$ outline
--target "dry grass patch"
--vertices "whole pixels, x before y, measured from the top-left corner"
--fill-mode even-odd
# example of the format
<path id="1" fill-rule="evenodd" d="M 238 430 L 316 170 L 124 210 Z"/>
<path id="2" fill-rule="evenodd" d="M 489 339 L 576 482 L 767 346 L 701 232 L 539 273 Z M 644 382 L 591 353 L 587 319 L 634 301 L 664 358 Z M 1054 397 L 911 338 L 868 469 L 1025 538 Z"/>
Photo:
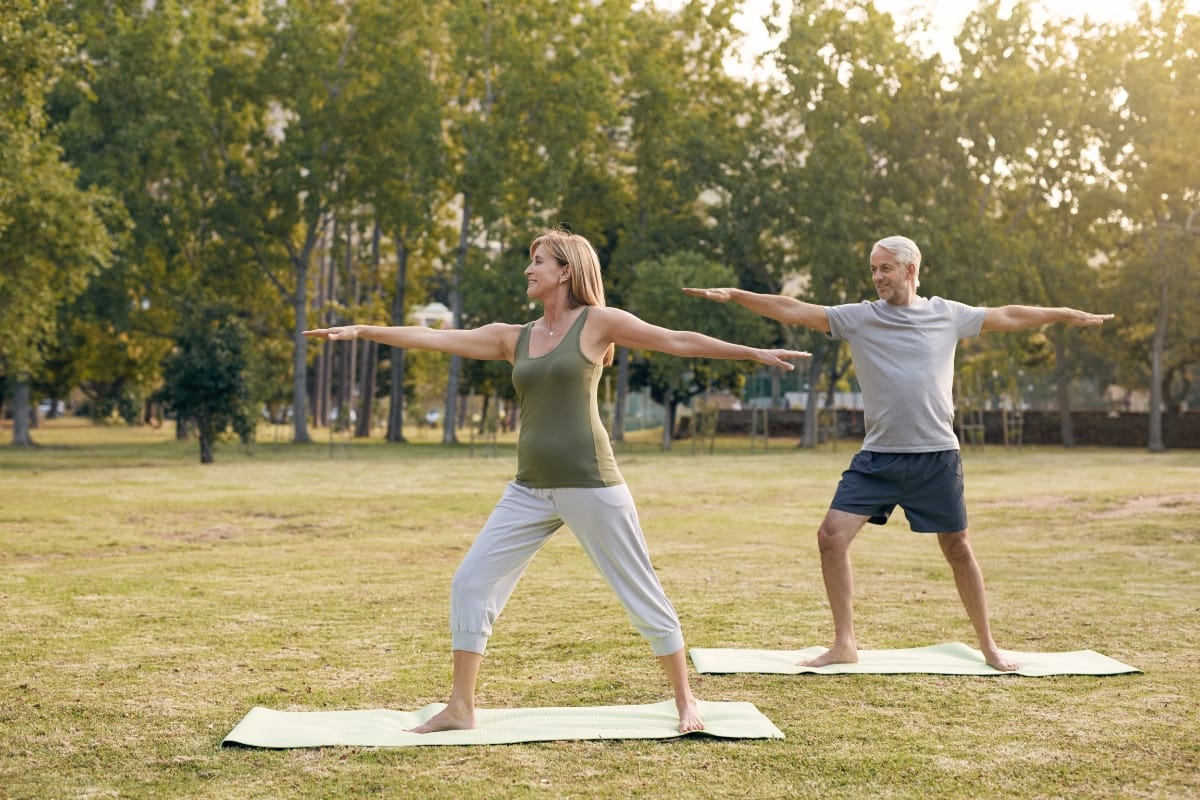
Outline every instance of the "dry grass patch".
<path id="1" fill-rule="evenodd" d="M 221 750 L 220 741 L 252 705 L 299 710 L 387 707 L 410 710 L 445 698 L 450 678 L 446 608 L 451 575 L 515 466 L 508 441 L 489 459 L 427 441 L 399 447 L 379 443 L 222 446 L 214 466 L 199 467 L 193 443 L 175 443 L 166 432 L 63 425 L 34 432 L 45 448 L 0 451 L 0 599 L 6 610 L 0 621 L 0 797 L 709 797 L 1179 797 L 1195 794 L 1198 757 L 1200 518 L 1195 501 L 1200 469 L 1194 453 L 993 448 L 965 453 L 973 542 L 988 579 L 994 624 L 1002 645 L 1019 650 L 1096 649 L 1145 669 L 1143 675 L 1033 679 L 918 676 L 693 676 L 704 699 L 752 701 L 788 735 L 783 741 L 569 742 L 484 748 Z M 830 630 L 813 534 L 852 448 L 806 452 L 784 441 L 751 455 L 746 440 L 718 440 L 715 455 L 657 452 L 652 432 L 625 444 L 619 457 L 640 509 L 656 568 L 683 619 L 690 646 L 794 648 L 826 643 Z M 659 668 L 574 540 L 564 531 L 535 560 L 497 627 L 480 685 L 480 703 L 494 707 L 658 702 L 669 694 Z M 863 647 L 905 647 L 973 638 L 934 540 L 908 533 L 899 514 L 888 527 L 869 529 L 855 546 L 860 640 Z"/>

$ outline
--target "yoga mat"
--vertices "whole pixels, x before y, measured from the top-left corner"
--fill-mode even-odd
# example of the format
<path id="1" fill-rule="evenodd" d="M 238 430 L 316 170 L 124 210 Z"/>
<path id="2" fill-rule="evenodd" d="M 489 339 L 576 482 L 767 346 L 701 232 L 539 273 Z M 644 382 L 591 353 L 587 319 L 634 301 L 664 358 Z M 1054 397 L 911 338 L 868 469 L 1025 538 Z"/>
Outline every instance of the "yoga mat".
<path id="1" fill-rule="evenodd" d="M 1110 675 L 1142 671 L 1092 650 L 1051 653 L 1035 653 L 1004 650 L 1020 667 L 1016 672 L 1002 672 L 988 665 L 981 652 L 961 643 L 948 643 L 938 645 L 906 649 L 859 651 L 859 662 L 815 667 L 800 666 L 797 662 L 817 656 L 826 649 L 820 646 L 798 650 L 707 649 L 691 647 L 690 656 L 698 673 L 841 674 L 901 674 L 910 673 L 960 675 L 1019 675 L 1035 677 L 1054 675 Z"/>
<path id="2" fill-rule="evenodd" d="M 432 704 L 412 713 L 384 709 L 310 712 L 278 711 L 254 706 L 225 738 L 221 746 L 240 745 L 263 748 L 290 748 L 334 746 L 400 747 L 438 745 L 482 745 L 565 740 L 632 739 L 662 739 L 679 737 L 678 716 L 672 699 L 655 704 L 597 707 L 560 707 L 476 710 L 476 729 L 418 734 L 406 732 L 445 708 L 443 703 Z M 698 734 L 728 738 L 784 738 L 784 734 L 751 703 L 698 701 L 706 728 Z"/>

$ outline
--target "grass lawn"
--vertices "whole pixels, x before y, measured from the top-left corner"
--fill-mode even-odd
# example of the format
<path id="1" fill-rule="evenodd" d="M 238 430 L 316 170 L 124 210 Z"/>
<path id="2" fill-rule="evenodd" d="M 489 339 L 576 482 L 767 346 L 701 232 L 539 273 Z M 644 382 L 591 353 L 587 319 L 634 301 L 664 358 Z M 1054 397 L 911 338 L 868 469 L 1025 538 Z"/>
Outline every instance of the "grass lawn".
<path id="1" fill-rule="evenodd" d="M 301 447 L 274 442 L 279 432 L 265 430 L 256 446 L 221 445 L 214 465 L 200 466 L 195 442 L 175 443 L 170 431 L 99 427 L 62 419 L 35 430 L 36 449 L 0 448 L 0 798 L 702 797 L 759 798 L 1176 798 L 1200 795 L 1200 453 L 1104 449 L 989 448 L 964 452 L 974 545 L 988 582 L 994 630 L 1002 647 L 1026 651 L 1096 650 L 1139 667 L 1145 674 L 1105 677 L 780 676 L 692 675 L 701 699 L 753 701 L 787 736 L 784 740 L 591 741 L 459 748 L 257 750 L 220 748 L 222 739 L 255 704 L 283 710 L 414 709 L 446 699 L 450 677 L 448 597 L 451 576 L 515 466 L 511 440 L 488 455 L 480 448 L 440 446 L 433 432 L 403 446 L 327 438 Z M 781 439 L 751 453 L 748 440 L 718 440 L 715 454 L 696 454 L 687 442 L 664 454 L 649 431 L 617 454 L 639 508 L 658 573 L 683 620 L 689 646 L 797 649 L 827 643 L 832 632 L 813 533 L 856 442 L 809 452 Z M 482 708 L 658 703 L 670 694 L 655 660 L 572 537 L 563 531 L 535 559 L 496 628 L 478 690 Z M 884 528 L 868 527 L 855 546 L 859 646 L 878 650 L 974 639 L 934 539 L 908 533 L 902 516 Z"/>

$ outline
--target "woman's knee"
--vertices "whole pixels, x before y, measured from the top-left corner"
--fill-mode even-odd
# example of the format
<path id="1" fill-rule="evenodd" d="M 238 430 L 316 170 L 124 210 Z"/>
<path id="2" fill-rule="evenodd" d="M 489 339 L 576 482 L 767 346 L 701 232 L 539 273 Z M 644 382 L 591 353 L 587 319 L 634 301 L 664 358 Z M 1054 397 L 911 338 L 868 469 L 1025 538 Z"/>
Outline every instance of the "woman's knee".
<path id="1" fill-rule="evenodd" d="M 489 588 L 485 582 L 479 579 L 480 571 L 460 567 L 453 576 L 451 583 L 451 595 L 453 599 L 463 600 L 488 594 Z"/>

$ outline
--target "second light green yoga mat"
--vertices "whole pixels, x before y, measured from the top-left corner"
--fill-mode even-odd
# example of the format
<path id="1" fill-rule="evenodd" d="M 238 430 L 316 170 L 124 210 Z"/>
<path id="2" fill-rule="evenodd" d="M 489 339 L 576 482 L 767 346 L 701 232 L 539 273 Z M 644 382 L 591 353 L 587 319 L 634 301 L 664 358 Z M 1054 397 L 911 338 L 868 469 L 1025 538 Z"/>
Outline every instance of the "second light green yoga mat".
<path id="1" fill-rule="evenodd" d="M 1006 651 L 1021 668 L 1014 673 L 999 671 L 988 665 L 981 652 L 962 643 L 949 643 L 924 647 L 888 650 L 859 650 L 859 663 L 813 667 L 801 666 L 797 663 L 824 653 L 825 647 L 812 647 L 800 650 L 772 650 L 691 648 L 689 652 L 696 670 L 701 673 L 826 674 L 900 674 L 909 673 L 994 676 L 1014 674 L 1037 677 L 1056 675 L 1107 675 L 1141 672 L 1136 668 L 1091 650 L 1045 653 Z"/>

